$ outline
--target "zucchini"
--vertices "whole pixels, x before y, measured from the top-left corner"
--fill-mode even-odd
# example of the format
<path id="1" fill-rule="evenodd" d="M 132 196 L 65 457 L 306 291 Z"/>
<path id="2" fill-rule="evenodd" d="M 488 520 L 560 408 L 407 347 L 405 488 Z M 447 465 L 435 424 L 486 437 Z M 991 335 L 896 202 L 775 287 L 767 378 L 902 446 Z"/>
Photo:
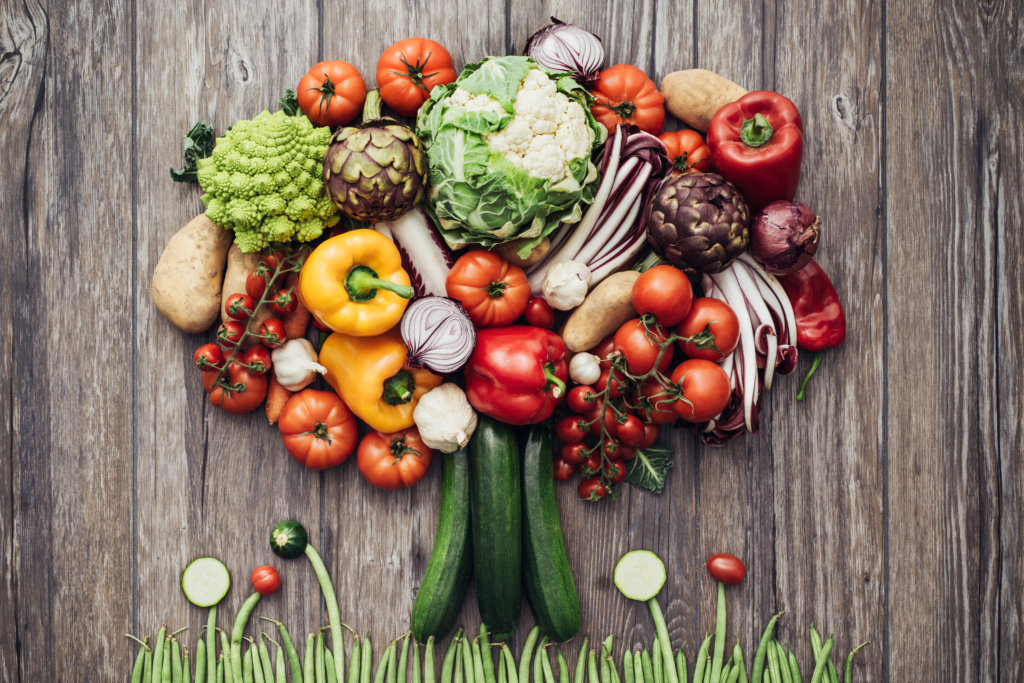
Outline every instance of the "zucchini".
<path id="1" fill-rule="evenodd" d="M 472 568 L 472 539 L 469 490 L 470 480 L 468 455 L 464 448 L 455 452 L 441 454 L 441 481 L 440 508 L 436 535 L 428 564 L 415 598 L 411 618 L 411 631 L 417 642 L 426 643 L 432 636 L 437 642 L 446 637 L 452 628 L 462 606 Z"/>
<path id="2" fill-rule="evenodd" d="M 522 465 L 522 546 L 523 580 L 528 600 L 536 621 L 544 633 L 554 641 L 563 642 L 572 639 L 580 630 L 581 616 L 579 600 L 568 558 L 556 500 L 553 472 L 553 437 L 549 426 L 537 424 L 530 429 L 523 452 Z"/>
<path id="3" fill-rule="evenodd" d="M 470 486 L 474 572 L 480 616 L 492 631 L 492 640 L 505 640 L 513 635 L 518 624 L 521 608 L 521 500 L 518 446 L 513 428 L 481 413 L 470 443 Z"/>
<path id="4" fill-rule="evenodd" d="M 657 596 L 666 581 L 666 570 L 664 564 L 659 557 L 650 551 L 642 550 L 636 550 L 627 553 L 620 559 L 615 568 L 613 577 L 616 586 L 624 596 L 632 600 L 647 601 Z"/>
<path id="5" fill-rule="evenodd" d="M 304 527 L 296 521 L 288 520 L 277 523 L 272 529 L 270 537 L 270 545 L 273 552 L 284 559 L 294 559 L 304 554 L 308 541 L 308 534 Z"/>
<path id="6" fill-rule="evenodd" d="M 226 594 L 231 584 L 230 575 L 225 565 L 214 557 L 203 557 L 195 560 L 188 565 L 182 575 L 182 589 L 188 600 L 199 607 L 210 607 L 217 604 Z"/>

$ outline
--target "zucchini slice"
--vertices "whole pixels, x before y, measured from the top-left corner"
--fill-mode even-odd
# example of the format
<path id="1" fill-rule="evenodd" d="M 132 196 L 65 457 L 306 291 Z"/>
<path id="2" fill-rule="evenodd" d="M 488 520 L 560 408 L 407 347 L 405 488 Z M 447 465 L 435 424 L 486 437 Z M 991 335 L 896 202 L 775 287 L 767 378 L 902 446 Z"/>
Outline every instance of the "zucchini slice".
<path id="1" fill-rule="evenodd" d="M 652 552 L 644 550 L 637 550 L 626 553 L 619 561 L 614 571 L 614 582 L 616 586 L 624 596 L 632 600 L 647 601 L 658 595 L 666 580 L 666 569 L 660 558 Z"/>
<path id="2" fill-rule="evenodd" d="M 231 582 L 230 575 L 225 565 L 214 557 L 203 557 L 195 560 L 187 566 L 182 575 L 182 588 L 187 599 L 195 605 L 201 607 L 210 607 L 220 602 L 229 590 Z"/>

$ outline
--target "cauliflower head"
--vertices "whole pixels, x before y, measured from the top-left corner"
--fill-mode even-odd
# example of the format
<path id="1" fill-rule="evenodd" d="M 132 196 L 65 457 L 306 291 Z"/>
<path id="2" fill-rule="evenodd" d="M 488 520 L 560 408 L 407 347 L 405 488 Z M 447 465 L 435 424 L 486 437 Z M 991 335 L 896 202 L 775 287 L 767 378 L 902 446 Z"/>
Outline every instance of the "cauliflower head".
<path id="1" fill-rule="evenodd" d="M 315 128 L 306 116 L 289 116 L 280 111 L 273 114 L 265 111 L 252 119 L 238 121 L 218 140 L 211 156 L 198 162 L 198 181 L 204 192 L 201 199 L 206 207 L 206 215 L 220 227 L 234 231 L 235 242 L 244 253 L 262 250 L 274 243 L 312 240 L 339 221 L 337 209 L 325 193 L 321 176 L 323 158 L 332 135 L 329 128 Z"/>

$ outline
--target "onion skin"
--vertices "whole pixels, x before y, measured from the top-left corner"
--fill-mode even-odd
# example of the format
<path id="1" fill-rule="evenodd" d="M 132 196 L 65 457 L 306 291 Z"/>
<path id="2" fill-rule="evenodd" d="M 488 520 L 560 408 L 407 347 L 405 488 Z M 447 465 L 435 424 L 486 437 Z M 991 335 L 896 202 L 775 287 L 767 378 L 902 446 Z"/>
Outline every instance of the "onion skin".
<path id="1" fill-rule="evenodd" d="M 805 267 L 816 252 L 820 241 L 821 220 L 805 203 L 778 200 L 769 204 L 754 220 L 751 227 L 750 252 L 767 272 L 776 275 L 788 275 Z"/>
<path id="2" fill-rule="evenodd" d="M 556 72 L 570 73 L 579 84 L 588 89 L 594 86 L 600 78 L 600 72 L 605 60 L 605 52 L 600 38 L 580 27 L 560 21 L 552 16 L 551 23 L 533 34 L 528 40 L 523 54 L 532 58 L 545 69 Z"/>
<path id="3" fill-rule="evenodd" d="M 424 367 L 440 375 L 449 374 L 462 368 L 471 356 L 476 344 L 475 328 L 462 307 L 457 301 L 448 298 L 427 296 L 410 304 L 400 324 L 400 333 L 408 348 L 407 364 L 414 368 Z"/>

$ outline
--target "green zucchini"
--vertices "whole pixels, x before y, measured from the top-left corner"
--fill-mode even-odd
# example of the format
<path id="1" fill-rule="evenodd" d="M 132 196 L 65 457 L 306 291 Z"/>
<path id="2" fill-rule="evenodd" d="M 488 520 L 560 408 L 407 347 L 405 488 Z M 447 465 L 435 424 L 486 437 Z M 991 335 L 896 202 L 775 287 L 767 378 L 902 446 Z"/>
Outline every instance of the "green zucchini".
<path id="1" fill-rule="evenodd" d="M 538 424 L 531 428 L 523 451 L 522 466 L 522 545 L 523 581 L 530 606 L 538 626 L 554 641 L 564 642 L 574 637 L 580 629 L 581 615 L 579 600 L 568 558 L 556 500 L 553 472 L 553 437 L 549 426 Z"/>
<path id="2" fill-rule="evenodd" d="M 518 446 L 513 428 L 482 413 L 470 443 L 470 486 L 474 571 L 480 616 L 492 631 L 492 641 L 505 640 L 513 635 L 518 624 L 521 608 L 521 500 Z"/>
<path id="3" fill-rule="evenodd" d="M 288 520 L 277 523 L 272 529 L 270 539 L 271 550 L 277 555 L 285 559 L 294 559 L 304 554 L 308 541 L 308 534 L 304 527 L 297 521 Z"/>
<path id="4" fill-rule="evenodd" d="M 411 631 L 417 642 L 426 643 L 432 636 L 437 642 L 446 637 L 452 628 L 462 606 L 472 568 L 472 540 L 469 487 L 470 481 L 468 454 L 464 448 L 452 453 L 441 453 L 441 480 L 440 509 L 436 535 L 428 564 L 414 601 L 411 619 Z"/>

